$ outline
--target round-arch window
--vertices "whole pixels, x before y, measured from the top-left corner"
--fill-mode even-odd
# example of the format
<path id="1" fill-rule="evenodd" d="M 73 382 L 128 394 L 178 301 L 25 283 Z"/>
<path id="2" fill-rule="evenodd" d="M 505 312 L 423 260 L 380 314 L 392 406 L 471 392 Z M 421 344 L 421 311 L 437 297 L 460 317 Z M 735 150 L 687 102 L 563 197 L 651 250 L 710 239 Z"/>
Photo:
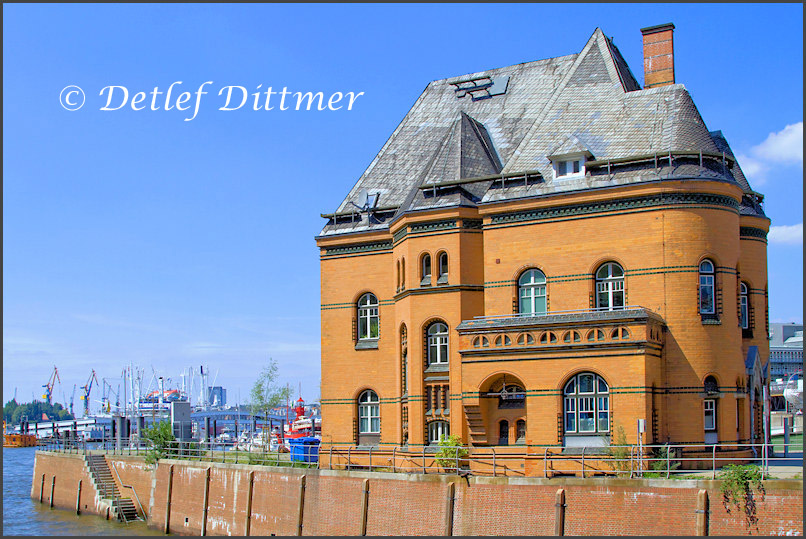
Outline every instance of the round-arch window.
<path id="1" fill-rule="evenodd" d="M 705 259 L 700 263 L 699 270 L 699 287 L 700 313 L 707 315 L 714 315 L 716 311 L 715 308 L 715 276 L 714 265 L 712 261 Z"/>
<path id="2" fill-rule="evenodd" d="M 443 323 L 437 322 L 430 325 L 427 330 L 428 352 L 428 364 L 448 364 L 448 327 Z"/>
<path id="3" fill-rule="evenodd" d="M 539 270 L 535 269 L 531 269 L 524 272 L 520 277 L 518 281 L 519 293 L 519 313 L 524 314 L 544 314 L 547 312 L 546 287 L 546 276 Z"/>
<path id="4" fill-rule="evenodd" d="M 742 329 L 749 329 L 749 320 L 748 297 L 748 287 L 743 281 L 740 285 L 740 321 Z"/>
<path id="5" fill-rule="evenodd" d="M 375 434 L 380 433 L 380 424 L 379 399 L 376 393 L 371 390 L 366 390 L 359 395 L 358 404 L 359 426 L 359 432 L 363 434 Z"/>
<path id="6" fill-rule="evenodd" d="M 564 404 L 563 408 L 565 433 L 599 434 L 609 432 L 610 415 L 609 404 L 609 387 L 603 378 L 593 373 L 580 373 L 571 378 L 564 388 Z"/>
<path id="7" fill-rule="evenodd" d="M 368 293 L 361 296 L 358 303 L 358 339 L 377 339 L 379 336 L 379 304 L 375 294 Z"/>
<path id="8" fill-rule="evenodd" d="M 612 310 L 624 308 L 624 272 L 621 266 L 616 263 L 611 262 L 602 265 L 597 271 L 595 275 L 596 285 L 596 300 L 597 308 L 601 309 Z"/>

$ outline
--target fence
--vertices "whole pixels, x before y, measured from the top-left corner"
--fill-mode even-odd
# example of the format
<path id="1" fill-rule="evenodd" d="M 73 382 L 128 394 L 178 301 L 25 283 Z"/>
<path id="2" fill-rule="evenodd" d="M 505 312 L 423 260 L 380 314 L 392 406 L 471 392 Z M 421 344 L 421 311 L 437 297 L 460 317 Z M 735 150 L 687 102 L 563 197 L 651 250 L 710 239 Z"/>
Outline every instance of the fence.
<path id="1" fill-rule="evenodd" d="M 313 467 L 333 469 L 379 471 L 428 474 L 439 473 L 488 476 L 537 476 L 550 477 L 568 475 L 584 477 L 611 476 L 630 478 L 650 477 L 667 478 L 699 472 L 699 477 L 717 478 L 718 471 L 726 465 L 754 463 L 760 467 L 762 479 L 769 477 L 771 459 L 775 466 L 802 466 L 802 445 L 775 442 L 774 446 L 782 450 L 779 455 L 773 452 L 773 444 L 722 443 L 712 444 L 628 445 L 601 447 L 564 448 L 555 446 L 537 447 L 500 446 L 496 447 L 423 447 L 417 451 L 399 447 L 383 448 L 364 446 L 309 448 L 318 461 L 314 463 L 296 461 L 285 448 L 268 443 L 181 441 L 173 440 L 165 445 L 159 458 L 255 465 Z M 145 441 L 134 438 L 94 442 L 66 438 L 40 444 L 42 450 L 72 453 L 98 452 L 113 455 L 145 455 L 151 448 Z"/>

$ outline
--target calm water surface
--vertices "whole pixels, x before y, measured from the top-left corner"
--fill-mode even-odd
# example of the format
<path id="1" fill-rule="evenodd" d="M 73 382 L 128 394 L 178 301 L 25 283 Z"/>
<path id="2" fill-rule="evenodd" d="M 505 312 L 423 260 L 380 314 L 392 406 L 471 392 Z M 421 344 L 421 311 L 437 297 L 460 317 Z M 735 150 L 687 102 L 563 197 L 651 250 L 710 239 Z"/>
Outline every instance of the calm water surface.
<path id="1" fill-rule="evenodd" d="M 149 529 L 142 521 L 126 524 L 89 514 L 76 515 L 74 511 L 50 509 L 47 503 L 40 504 L 30 498 L 33 474 L 35 448 L 3 448 L 3 535 L 33 535 L 38 536 L 61 535 L 164 535 L 158 531 Z"/>

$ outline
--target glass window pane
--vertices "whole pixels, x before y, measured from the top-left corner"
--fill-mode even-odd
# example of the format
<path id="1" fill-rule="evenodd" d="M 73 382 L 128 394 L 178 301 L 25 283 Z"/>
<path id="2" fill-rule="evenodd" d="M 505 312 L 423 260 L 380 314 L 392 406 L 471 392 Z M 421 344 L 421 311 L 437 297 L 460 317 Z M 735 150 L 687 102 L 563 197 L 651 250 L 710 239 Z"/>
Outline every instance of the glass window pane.
<path id="1" fill-rule="evenodd" d="M 599 412 L 598 432 L 609 432 L 609 412 Z"/>
<path id="2" fill-rule="evenodd" d="M 573 172 L 575 173 L 579 173 L 580 171 L 580 162 L 579 160 L 575 160 L 574 162 L 573 160 Z"/>
<path id="3" fill-rule="evenodd" d="M 578 375 L 579 393 L 594 393 L 594 384 L 593 386 L 594 379 L 593 375 L 588 374 Z"/>
<path id="4" fill-rule="evenodd" d="M 535 297 L 535 304 L 534 313 L 539 314 L 545 314 L 547 310 L 546 299 L 545 295 Z"/>
<path id="5" fill-rule="evenodd" d="M 566 385 L 565 392 L 567 394 L 574 394 L 576 389 L 575 386 L 575 379 L 573 379 Z"/>
<path id="6" fill-rule="evenodd" d="M 567 174 L 567 162 L 563 161 L 562 161 L 558 163 L 558 176 L 563 176 Z"/>
<path id="7" fill-rule="evenodd" d="M 606 393 L 608 392 L 608 388 L 606 383 L 603 379 L 599 377 L 598 380 L 598 392 L 601 393 Z"/>

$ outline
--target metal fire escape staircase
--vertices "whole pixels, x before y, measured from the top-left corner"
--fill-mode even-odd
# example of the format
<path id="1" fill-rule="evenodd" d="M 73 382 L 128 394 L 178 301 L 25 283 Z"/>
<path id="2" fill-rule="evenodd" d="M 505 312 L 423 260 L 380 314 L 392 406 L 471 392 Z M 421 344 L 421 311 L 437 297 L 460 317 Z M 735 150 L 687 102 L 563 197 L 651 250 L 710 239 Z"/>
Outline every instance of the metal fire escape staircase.
<path id="1" fill-rule="evenodd" d="M 90 476 L 95 488 L 99 495 L 109 506 L 117 519 L 126 523 L 136 520 L 143 520 L 139 514 L 131 498 L 123 497 L 120 493 L 105 459 L 104 455 L 99 455 L 85 454 L 85 461 L 90 472 Z"/>

